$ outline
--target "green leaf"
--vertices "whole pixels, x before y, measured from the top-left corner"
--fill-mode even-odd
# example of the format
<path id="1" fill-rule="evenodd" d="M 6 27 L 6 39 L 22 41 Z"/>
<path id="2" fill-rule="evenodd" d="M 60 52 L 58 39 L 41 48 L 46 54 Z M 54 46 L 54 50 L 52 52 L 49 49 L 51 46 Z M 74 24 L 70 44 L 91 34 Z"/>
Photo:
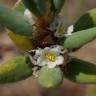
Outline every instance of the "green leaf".
<path id="1" fill-rule="evenodd" d="M 63 69 L 65 77 L 70 80 L 74 82 L 88 84 L 96 83 L 96 64 L 93 64 L 88 62 L 73 58 L 71 62 L 66 65 L 64 71 Z"/>
<path id="2" fill-rule="evenodd" d="M 20 35 L 16 34 L 8 30 L 6 31 L 9 31 L 8 34 L 8 35 L 15 45 L 23 51 L 33 50 L 32 49 L 34 48 L 33 44 L 32 39 L 25 36 Z"/>
<path id="3" fill-rule="evenodd" d="M 42 0 L 22 0 L 25 5 L 32 13 L 38 17 L 39 16 L 43 16 L 46 12 L 45 8 L 46 10 L 46 8 L 44 4 L 44 1 Z"/>
<path id="4" fill-rule="evenodd" d="M 32 26 L 25 20 L 24 16 L 19 13 L 19 12 L 12 10 L 8 7 L 1 5 L 0 6 L 0 23 L 4 26 L 6 27 L 13 32 L 17 34 L 28 36 L 30 36 L 31 35 L 33 30 L 32 31 Z"/>
<path id="5" fill-rule="evenodd" d="M 0 83 L 2 84 L 3 83 L 7 83 L 14 82 L 25 79 L 30 76 L 32 75 L 32 69 L 26 62 L 26 56 L 17 56 L 17 57 L 9 61 L 4 64 L 0 64 Z"/>
<path id="6" fill-rule="evenodd" d="M 24 12 L 26 8 L 22 1 L 19 2 L 17 1 L 13 8 L 13 9 L 18 11 L 24 14 Z M 17 2 L 18 2 L 18 3 L 17 4 Z"/>
<path id="7" fill-rule="evenodd" d="M 59 12 L 60 12 L 65 2 L 65 0 L 53 0 L 54 6 L 56 11 Z"/>
<path id="8" fill-rule="evenodd" d="M 96 38 L 96 27 L 93 28 L 92 28 L 85 30 L 79 31 L 75 33 L 74 33 L 70 36 L 67 38 L 66 39 L 64 42 L 63 47 L 64 45 L 64 48 L 70 49 L 79 48 L 83 46 L 85 44 L 91 41 Z"/>
<path id="9" fill-rule="evenodd" d="M 74 30 L 75 32 L 81 30 L 88 29 L 89 28 L 96 27 L 96 8 L 94 9 L 93 9 L 89 11 L 78 19 L 78 20 L 74 25 Z"/>
<path id="10" fill-rule="evenodd" d="M 38 75 L 38 83 L 43 87 L 47 88 L 59 86 L 61 83 L 62 85 L 63 79 L 63 74 L 60 68 L 59 67 L 53 68 L 49 68 L 46 66 L 44 66 L 40 71 Z"/>

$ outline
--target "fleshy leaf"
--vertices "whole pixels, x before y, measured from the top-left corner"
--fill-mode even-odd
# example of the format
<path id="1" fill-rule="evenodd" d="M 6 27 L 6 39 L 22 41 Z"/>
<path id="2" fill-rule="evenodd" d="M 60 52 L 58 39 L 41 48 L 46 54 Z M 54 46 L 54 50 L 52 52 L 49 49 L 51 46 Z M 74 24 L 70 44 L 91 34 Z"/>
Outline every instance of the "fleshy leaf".
<path id="1" fill-rule="evenodd" d="M 53 0 L 54 6 L 57 12 L 59 12 L 62 8 L 65 2 L 65 0 Z"/>
<path id="2" fill-rule="evenodd" d="M 96 8 L 94 9 L 93 9 L 89 11 L 79 18 L 75 24 L 74 25 L 74 30 L 75 32 L 81 30 L 88 29 L 89 28 L 96 27 Z"/>
<path id="3" fill-rule="evenodd" d="M 23 15 L 16 11 L 11 9 L 10 8 L 3 5 L 0 5 L 0 23 L 5 27 L 6 27 L 13 32 L 17 34 L 29 36 L 31 36 L 33 29 L 32 31 L 32 26 L 26 21 Z"/>
<path id="4" fill-rule="evenodd" d="M 64 71 L 63 69 L 65 77 L 74 82 L 87 84 L 88 83 L 89 84 L 96 83 L 96 64 L 94 64 L 81 60 L 73 58 L 71 62 L 66 65 Z"/>
<path id="5" fill-rule="evenodd" d="M 31 38 L 29 38 L 25 36 L 19 35 L 12 32 L 11 33 L 8 29 L 7 31 L 9 31 L 8 33 L 8 35 L 12 41 L 13 41 L 15 45 L 23 51 L 27 51 L 33 49 L 34 46 L 33 46 Z"/>
<path id="6" fill-rule="evenodd" d="M 39 16 L 43 16 L 45 14 L 46 10 L 45 11 L 46 8 L 44 4 L 44 1 L 42 0 L 22 0 L 22 1 L 25 5 L 34 15 Z"/>
<path id="7" fill-rule="evenodd" d="M 85 30 L 79 31 L 75 33 L 74 33 L 70 36 L 67 38 L 66 39 L 64 42 L 63 46 L 65 47 L 63 48 L 72 49 L 79 48 L 83 46 L 85 44 L 91 41 L 96 38 L 96 27 L 92 28 Z"/>
<path id="8" fill-rule="evenodd" d="M 32 75 L 32 71 L 31 66 L 29 66 L 26 62 L 26 56 L 18 56 L 13 59 L 9 61 L 4 64 L 0 64 L 0 84 L 5 83 L 9 83 L 14 82 L 25 79 L 30 76 Z"/>
<path id="9" fill-rule="evenodd" d="M 38 83 L 43 87 L 47 88 L 59 86 L 61 83 L 62 85 L 63 79 L 63 74 L 60 68 L 59 67 L 53 68 L 49 68 L 46 66 L 44 66 L 40 71 L 38 75 Z"/>
<path id="10" fill-rule="evenodd" d="M 17 1 L 13 8 L 13 9 L 18 11 L 22 13 L 24 13 L 24 12 L 26 8 L 22 1 L 17 2 L 19 1 Z"/>

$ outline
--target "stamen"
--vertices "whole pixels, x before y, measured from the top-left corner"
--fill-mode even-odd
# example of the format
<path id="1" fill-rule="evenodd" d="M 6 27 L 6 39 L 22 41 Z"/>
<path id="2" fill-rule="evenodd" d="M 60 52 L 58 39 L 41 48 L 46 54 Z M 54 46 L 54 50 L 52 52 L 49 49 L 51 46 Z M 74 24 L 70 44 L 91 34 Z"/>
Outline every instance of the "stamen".
<path id="1" fill-rule="evenodd" d="M 67 30 L 63 23 L 60 23 L 59 27 L 58 32 L 63 33 L 67 31 Z"/>
<path id="2" fill-rule="evenodd" d="M 54 53 L 48 52 L 44 52 L 43 56 L 44 58 L 45 59 L 49 61 L 54 62 L 56 59 L 56 55 Z"/>
<path id="3" fill-rule="evenodd" d="M 64 35 L 67 31 L 67 28 L 63 22 L 60 22 L 57 28 L 57 30 L 54 35 L 57 37 L 64 37 Z"/>

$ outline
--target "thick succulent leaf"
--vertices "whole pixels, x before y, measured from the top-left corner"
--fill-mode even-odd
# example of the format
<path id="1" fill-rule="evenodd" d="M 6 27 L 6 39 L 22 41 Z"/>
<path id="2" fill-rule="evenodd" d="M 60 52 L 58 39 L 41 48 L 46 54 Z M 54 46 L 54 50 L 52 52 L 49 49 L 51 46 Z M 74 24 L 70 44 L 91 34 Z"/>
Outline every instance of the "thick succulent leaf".
<path id="1" fill-rule="evenodd" d="M 64 71 L 64 75 L 67 76 L 65 77 L 72 81 L 79 83 L 85 83 L 83 84 L 90 83 L 88 84 L 96 83 L 96 64 L 94 64 L 87 62 L 77 59 L 73 58 L 72 61 L 65 66 L 65 70 L 62 71 Z"/>
<path id="2" fill-rule="evenodd" d="M 56 11 L 59 12 L 62 8 L 65 2 L 65 0 L 53 0 L 53 3 Z"/>
<path id="3" fill-rule="evenodd" d="M 11 30 L 13 32 L 17 34 L 29 36 L 32 34 L 32 27 L 25 19 L 23 15 L 22 15 L 18 12 L 10 9 L 10 8 L 3 5 L 0 5 L 0 23 L 4 26 Z"/>
<path id="4" fill-rule="evenodd" d="M 72 49 L 79 48 L 83 46 L 85 44 L 96 38 L 96 27 L 93 27 L 95 28 L 91 28 L 86 30 L 79 31 L 75 33 L 74 33 L 70 36 L 67 38 L 66 39 L 64 42 L 63 46 L 65 47 L 63 48 Z"/>
<path id="5" fill-rule="evenodd" d="M 29 66 L 26 62 L 26 58 L 25 60 L 26 56 L 18 56 L 13 59 L 9 61 L 4 64 L 0 64 L 0 83 L 2 84 L 3 83 L 7 83 L 14 82 L 25 79 L 30 76 L 32 75 L 32 71 L 31 66 Z"/>
<path id="6" fill-rule="evenodd" d="M 63 79 L 63 74 L 60 68 L 58 67 L 52 68 L 48 68 L 48 66 L 44 66 L 44 68 L 43 66 L 39 72 L 38 77 L 38 83 L 43 87 L 47 88 L 59 86 L 61 83 L 62 85 Z"/>
<path id="7" fill-rule="evenodd" d="M 19 35 L 12 32 L 8 32 L 8 35 L 15 45 L 23 51 L 26 51 L 34 49 L 33 48 L 32 39 L 25 36 Z M 7 31 L 9 31 L 8 29 Z"/>
<path id="8" fill-rule="evenodd" d="M 22 1 L 19 2 L 17 1 L 13 8 L 13 9 L 18 11 L 22 13 L 24 13 L 24 12 L 26 8 Z"/>
<path id="9" fill-rule="evenodd" d="M 75 24 L 74 25 L 74 30 L 75 32 L 81 30 L 88 29 L 89 28 L 96 27 L 96 8 L 94 9 L 93 9 L 89 11 L 79 18 Z"/>
<path id="10" fill-rule="evenodd" d="M 46 12 L 45 8 L 46 10 L 46 8 L 44 4 L 44 1 L 42 0 L 22 0 L 25 5 L 34 15 L 39 16 L 43 16 Z"/>

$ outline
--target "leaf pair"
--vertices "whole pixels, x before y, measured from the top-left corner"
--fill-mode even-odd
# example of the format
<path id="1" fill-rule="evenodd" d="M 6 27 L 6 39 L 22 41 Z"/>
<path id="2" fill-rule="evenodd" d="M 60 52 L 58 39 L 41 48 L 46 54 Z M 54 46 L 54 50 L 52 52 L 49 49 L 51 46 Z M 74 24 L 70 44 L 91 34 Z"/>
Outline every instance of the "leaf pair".
<path id="1" fill-rule="evenodd" d="M 7 62 L 4 64 L 0 64 L 0 84 L 5 83 L 15 82 L 21 80 L 22 80 L 30 76 L 31 76 L 32 72 L 32 71 L 31 67 L 27 64 L 26 63 L 26 56 L 17 56 L 16 58 L 12 58 L 14 59 Z"/>
<path id="2" fill-rule="evenodd" d="M 22 8 L 19 10 L 20 12 L 15 11 L 11 9 L 10 8 L 3 5 L 0 5 L 0 25 L 1 23 L 4 27 L 8 28 L 7 32 L 8 32 L 9 36 L 20 49 L 25 50 L 33 49 L 32 39 L 30 38 L 32 34 L 33 29 L 32 28 L 32 27 L 25 19 L 23 15 L 23 14 L 20 13 Z M 11 30 L 10 33 L 8 30 Z"/>
<path id="3" fill-rule="evenodd" d="M 92 9 L 92 10 L 87 12 L 87 13 L 80 17 L 80 18 L 74 25 L 74 33 L 72 35 L 65 39 L 63 44 L 64 48 L 73 49 L 79 48 L 86 44 L 87 43 L 95 39 L 96 37 L 96 9 Z"/>
<path id="4" fill-rule="evenodd" d="M 47 1 L 43 0 L 22 0 L 26 7 L 33 13 L 34 13 L 34 15 L 38 16 L 36 17 L 44 16 L 45 15 L 46 17 L 46 13 L 52 11 L 56 12 L 60 12 L 61 9 L 64 4 L 65 0 L 45 0 Z M 52 10 L 49 9 L 53 8 L 52 9 Z M 51 8 L 48 8 L 49 7 Z"/>
<path id="5" fill-rule="evenodd" d="M 46 8 L 44 4 L 44 1 L 42 0 L 22 0 L 22 1 L 29 10 L 37 16 L 43 16 L 44 14 L 45 12 L 46 14 Z"/>
<path id="6" fill-rule="evenodd" d="M 94 64 L 89 63 L 78 59 L 73 58 L 71 62 L 68 63 L 62 71 L 63 71 L 64 77 L 74 82 L 86 84 L 90 84 L 95 83 L 96 85 L 96 65 Z M 17 57 L 12 60 L 0 65 L 0 83 L 3 84 L 1 83 L 15 82 L 19 80 L 22 80 L 30 76 L 31 76 L 32 72 L 32 68 L 26 63 L 26 56 L 19 56 Z M 47 67 L 43 67 L 40 72 L 39 74 L 40 76 L 38 77 L 38 81 L 42 86 L 42 83 L 44 87 L 53 87 L 62 83 L 63 77 L 62 73 L 58 67 L 53 69 L 48 69 Z M 51 79 L 48 79 L 49 78 Z M 42 81 L 43 80 L 45 81 Z"/>

